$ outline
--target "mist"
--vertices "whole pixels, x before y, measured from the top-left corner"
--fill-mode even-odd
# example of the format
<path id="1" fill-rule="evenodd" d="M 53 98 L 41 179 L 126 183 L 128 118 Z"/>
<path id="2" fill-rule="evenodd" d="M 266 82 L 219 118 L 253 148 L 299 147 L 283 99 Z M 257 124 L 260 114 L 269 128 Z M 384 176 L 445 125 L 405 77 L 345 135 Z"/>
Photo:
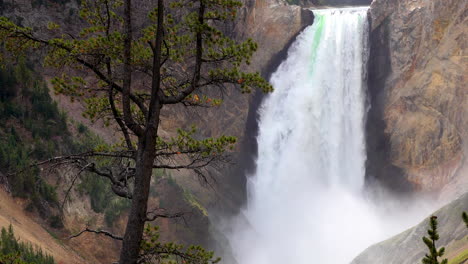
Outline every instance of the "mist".
<path id="1" fill-rule="evenodd" d="M 420 221 L 435 208 L 435 203 L 426 197 L 394 197 L 375 186 L 371 191 L 365 189 L 365 164 L 366 160 L 365 127 L 367 108 L 366 66 L 369 52 L 367 8 L 314 10 L 315 22 L 301 33 L 291 47 L 285 60 L 271 78 L 275 91 L 266 97 L 259 111 L 258 155 L 255 173 L 248 178 L 247 188 L 248 200 L 246 206 L 237 217 L 228 220 L 220 226 L 229 241 L 232 253 L 238 264 L 264 264 L 305 263 L 342 264 L 351 262 L 353 258 L 369 246 L 398 233 Z"/>

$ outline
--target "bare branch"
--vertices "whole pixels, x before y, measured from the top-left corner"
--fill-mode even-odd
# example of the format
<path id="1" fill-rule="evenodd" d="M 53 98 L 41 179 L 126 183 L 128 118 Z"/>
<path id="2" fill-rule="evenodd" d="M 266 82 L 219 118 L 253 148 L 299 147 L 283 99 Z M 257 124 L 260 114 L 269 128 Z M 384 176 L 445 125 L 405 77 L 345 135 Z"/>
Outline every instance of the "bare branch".
<path id="1" fill-rule="evenodd" d="M 66 193 L 61 206 L 60 209 L 61 212 L 63 212 L 63 209 L 66 202 L 68 198 L 69 194 L 71 191 L 71 190 L 75 184 L 76 181 L 84 170 L 89 166 L 91 166 L 91 164 L 89 163 L 78 172 L 73 179 L 72 182 L 69 187 Z"/>
<path id="2" fill-rule="evenodd" d="M 117 236 L 107 231 L 103 230 L 94 230 L 87 228 L 78 233 L 69 237 L 68 239 L 76 238 L 80 236 L 84 233 L 88 232 L 89 233 L 93 233 L 97 234 L 104 235 L 113 239 L 122 241 L 123 239 L 122 237 L 118 236 Z"/>
<path id="3" fill-rule="evenodd" d="M 111 183 L 111 188 L 114 193 L 119 196 L 128 199 L 132 199 L 133 195 L 130 191 L 127 181 L 130 177 L 122 177 L 116 178 L 110 169 L 106 168 L 104 170 L 97 168 L 95 163 L 87 160 L 87 158 L 98 157 L 107 157 L 125 159 L 133 159 L 133 155 L 129 155 L 128 153 L 133 153 L 130 151 L 123 151 L 121 152 L 108 153 L 104 152 L 88 152 L 80 154 L 74 155 L 65 156 L 61 156 L 53 158 L 37 163 L 31 166 L 41 166 L 47 164 L 51 164 L 55 167 L 65 165 L 71 165 L 76 167 L 80 169 L 80 173 L 83 171 L 87 171 L 95 174 L 102 177 L 109 179 Z M 74 179 L 75 182 L 78 175 Z"/>
<path id="4" fill-rule="evenodd" d="M 166 209 L 161 208 L 157 208 L 157 209 L 151 211 L 147 213 L 147 217 L 145 221 L 146 221 L 150 222 L 155 220 L 158 218 L 169 218 L 169 219 L 182 217 L 190 212 L 186 212 L 170 213 L 165 213 Z"/>

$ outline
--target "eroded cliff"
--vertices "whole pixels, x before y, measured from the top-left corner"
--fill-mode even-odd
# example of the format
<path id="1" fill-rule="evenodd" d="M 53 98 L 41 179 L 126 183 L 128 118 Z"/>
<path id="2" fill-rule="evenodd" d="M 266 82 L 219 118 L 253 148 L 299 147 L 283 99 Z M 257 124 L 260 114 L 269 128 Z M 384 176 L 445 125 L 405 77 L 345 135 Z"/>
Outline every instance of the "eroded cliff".
<path id="1" fill-rule="evenodd" d="M 305 11 L 297 6 L 291 6 L 280 0 L 267 0 L 253 1 L 247 0 L 236 21 L 227 25 L 225 30 L 233 37 L 240 40 L 251 38 L 258 42 L 260 48 L 248 68 L 253 71 L 260 71 L 266 76 L 275 63 L 274 57 L 281 61 L 282 56 L 277 56 L 304 27 L 312 23 L 313 17 L 311 11 Z M 178 127 L 187 128 L 194 124 L 199 128 L 199 136 L 218 136 L 222 134 L 237 136 L 240 142 L 244 142 L 246 122 L 249 112 L 255 117 L 255 110 L 249 110 L 249 105 L 255 105 L 259 101 L 252 102 L 253 96 L 245 95 L 235 90 L 228 90 L 223 94 L 224 102 L 221 107 L 212 109 L 189 109 L 185 107 L 171 107 L 163 110 L 160 135 L 164 137 L 174 136 Z M 209 174 L 215 178 L 218 184 L 215 191 L 199 185 L 194 174 L 187 171 L 174 172 L 172 175 L 180 186 L 175 193 L 170 187 L 158 191 L 160 197 L 154 199 L 152 206 L 161 206 L 162 199 L 170 202 L 165 205 L 174 209 L 187 208 L 187 201 L 193 206 L 195 200 L 202 210 L 196 211 L 199 213 L 220 200 L 227 201 L 222 205 L 234 208 L 242 201 L 243 181 L 242 168 L 238 165 L 239 170 L 234 171 L 230 168 L 211 169 Z M 51 21 L 61 24 L 63 30 L 76 34 L 83 23 L 78 17 L 78 1 L 70 0 L 5 0 L 0 2 L 1 13 L 23 25 L 33 27 L 38 34 L 47 33 L 38 29 Z M 189 226 L 182 232 L 180 226 L 166 221 L 159 223 L 164 234 L 162 239 L 179 241 L 196 244 L 208 244 L 210 239 L 208 232 L 211 225 L 207 216 L 203 213 L 191 217 Z M 103 216 L 92 211 L 89 200 L 78 195 L 66 207 L 65 225 L 69 232 L 73 233 L 87 226 L 99 228 L 104 227 Z M 81 238 L 75 239 L 71 244 L 78 252 L 91 252 L 92 261 L 108 262 L 114 260 L 119 245 L 110 247 L 91 234 Z M 84 107 L 78 102 L 73 103 L 65 98 L 54 98 L 60 101 L 59 105 L 68 112 L 70 117 L 91 126 L 93 131 L 109 142 L 115 142 L 113 127 L 107 128 L 100 123 L 91 124 L 80 117 Z M 155 6 L 156 1 L 138 1 L 139 10 L 137 16 L 143 20 L 147 11 Z M 110 228 L 117 234 L 121 234 L 125 225 L 125 213 Z M 62 185 L 58 189 L 59 195 L 70 183 L 71 177 L 63 177 Z M 46 79 L 56 73 L 37 66 Z M 240 146 L 233 154 L 233 162 L 241 162 Z M 34 55 L 31 59 L 38 63 L 39 59 Z M 187 193 L 193 193 L 196 197 L 191 197 L 187 198 Z M 243 144 L 248 147 L 249 143 Z"/>
<path id="2" fill-rule="evenodd" d="M 468 73 L 467 47 L 468 9 L 466 1 L 458 0 L 441 1 L 403 0 L 374 0 L 370 8 L 371 30 L 371 49 L 369 71 L 369 88 L 372 105 L 367 126 L 368 136 L 368 179 L 374 178 L 386 183 L 394 189 L 433 191 L 445 190 L 445 194 L 455 195 L 467 190 L 468 169 L 466 159 L 468 152 L 468 89 L 466 85 Z"/>

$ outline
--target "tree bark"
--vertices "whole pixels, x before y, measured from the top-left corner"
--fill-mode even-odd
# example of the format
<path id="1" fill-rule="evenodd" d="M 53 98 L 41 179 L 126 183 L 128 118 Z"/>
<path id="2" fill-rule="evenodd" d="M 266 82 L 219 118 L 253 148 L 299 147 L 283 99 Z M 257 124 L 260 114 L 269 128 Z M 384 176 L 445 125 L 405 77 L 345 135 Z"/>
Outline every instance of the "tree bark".
<path id="1" fill-rule="evenodd" d="M 158 128 L 156 124 L 139 142 L 136 162 L 135 183 L 135 187 L 133 193 L 132 204 L 123 240 L 119 263 L 120 264 L 137 264 L 140 249 L 140 245 L 143 235 L 144 228 L 147 216 L 147 204 L 149 195 L 149 191 L 152 173 L 152 168 L 155 157 L 156 132 Z"/>
<path id="2" fill-rule="evenodd" d="M 158 25 L 156 35 L 156 41 L 153 52 L 153 73 L 151 99 L 148 114 L 146 117 L 146 125 L 143 134 L 138 136 L 138 147 L 136 161 L 135 183 L 134 188 L 131 208 L 122 245 L 119 264 L 136 264 L 139 258 L 140 246 L 147 217 L 147 206 L 153 167 L 154 160 L 156 155 L 156 142 L 160 118 L 161 103 L 159 95 L 160 89 L 160 78 L 161 50 L 164 29 L 163 25 L 164 21 L 164 0 L 158 0 Z"/>

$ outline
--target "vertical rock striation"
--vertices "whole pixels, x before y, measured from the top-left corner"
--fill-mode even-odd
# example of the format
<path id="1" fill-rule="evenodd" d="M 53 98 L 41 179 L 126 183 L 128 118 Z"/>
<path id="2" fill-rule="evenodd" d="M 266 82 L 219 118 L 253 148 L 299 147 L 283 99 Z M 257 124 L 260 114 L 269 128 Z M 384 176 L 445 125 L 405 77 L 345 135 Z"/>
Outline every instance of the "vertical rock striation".
<path id="1" fill-rule="evenodd" d="M 468 2 L 463 0 L 374 0 L 370 8 L 371 30 L 371 51 L 369 65 L 369 88 L 372 104 L 367 125 L 368 135 L 368 178 L 378 180 L 400 190 L 417 189 L 425 191 L 462 191 L 468 189 L 468 166 L 466 160 L 468 153 L 468 62 L 467 54 Z"/>

